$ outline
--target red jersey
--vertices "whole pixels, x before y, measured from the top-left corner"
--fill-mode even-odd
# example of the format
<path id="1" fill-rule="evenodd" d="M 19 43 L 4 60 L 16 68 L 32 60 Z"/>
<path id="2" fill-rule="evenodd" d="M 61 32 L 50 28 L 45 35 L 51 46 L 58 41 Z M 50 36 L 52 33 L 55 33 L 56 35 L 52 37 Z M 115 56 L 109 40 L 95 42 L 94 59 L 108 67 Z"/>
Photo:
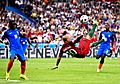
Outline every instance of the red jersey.
<path id="1" fill-rule="evenodd" d="M 63 44 L 62 48 L 61 48 L 59 56 L 62 57 L 62 54 L 67 51 L 71 49 L 73 49 L 77 52 L 75 53 L 79 55 L 79 56 L 83 56 L 84 57 L 89 53 L 90 49 L 90 43 L 94 41 L 92 40 L 93 39 L 89 40 L 85 38 L 82 38 L 79 43 L 79 46 L 77 47 L 75 47 L 75 43 L 71 42 L 73 41 Z"/>
<path id="2" fill-rule="evenodd" d="M 87 38 L 82 38 L 79 43 L 79 46 L 78 46 L 80 50 L 80 54 L 85 56 L 89 53 L 90 49 L 90 43 L 92 42 L 92 38 L 91 40 L 85 39 Z"/>
<path id="3" fill-rule="evenodd" d="M 62 54 L 68 50 L 73 49 L 78 53 L 76 54 L 79 54 L 79 50 L 76 46 L 75 48 L 75 44 L 71 41 L 67 43 L 64 43 L 60 51 L 60 52 L 59 56 L 62 57 Z"/>

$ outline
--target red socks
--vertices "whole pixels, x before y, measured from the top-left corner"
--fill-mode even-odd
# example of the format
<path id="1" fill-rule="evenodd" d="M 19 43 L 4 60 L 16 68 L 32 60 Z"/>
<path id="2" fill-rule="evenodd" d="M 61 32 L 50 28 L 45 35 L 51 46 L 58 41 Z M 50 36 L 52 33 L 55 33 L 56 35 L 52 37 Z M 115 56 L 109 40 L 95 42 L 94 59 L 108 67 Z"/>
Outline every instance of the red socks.
<path id="1" fill-rule="evenodd" d="M 26 61 L 22 62 L 21 63 L 21 74 L 24 74 L 25 73 L 26 65 Z M 13 62 L 15 61 L 9 61 L 8 63 L 7 72 L 8 74 L 11 69 L 13 65 Z"/>
<path id="2" fill-rule="evenodd" d="M 102 69 L 101 68 L 103 64 L 100 63 L 98 67 L 98 69 Z"/>
<path id="3" fill-rule="evenodd" d="M 22 62 L 21 63 L 21 74 L 24 74 L 25 73 L 26 65 L 26 61 Z"/>
<path id="4" fill-rule="evenodd" d="M 11 69 L 13 65 L 13 62 L 15 61 L 9 61 L 8 63 L 7 72 L 8 74 Z"/>

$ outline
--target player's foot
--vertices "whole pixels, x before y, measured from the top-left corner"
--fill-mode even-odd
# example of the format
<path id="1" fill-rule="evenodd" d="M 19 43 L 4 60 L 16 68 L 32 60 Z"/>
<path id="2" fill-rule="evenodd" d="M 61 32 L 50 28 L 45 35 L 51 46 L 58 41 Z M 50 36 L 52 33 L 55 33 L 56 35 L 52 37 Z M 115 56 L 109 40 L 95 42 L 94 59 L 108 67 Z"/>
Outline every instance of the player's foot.
<path id="1" fill-rule="evenodd" d="M 9 80 L 10 76 L 9 77 L 9 73 L 6 72 L 6 80 Z"/>
<path id="2" fill-rule="evenodd" d="M 21 78 L 27 80 L 29 80 L 25 75 L 21 74 L 20 77 Z"/>
<path id="3" fill-rule="evenodd" d="M 97 72 L 100 72 L 100 69 L 97 69 Z"/>
<path id="4" fill-rule="evenodd" d="M 57 67 L 59 66 L 55 66 L 55 67 L 50 70 L 53 70 L 59 68 Z"/>

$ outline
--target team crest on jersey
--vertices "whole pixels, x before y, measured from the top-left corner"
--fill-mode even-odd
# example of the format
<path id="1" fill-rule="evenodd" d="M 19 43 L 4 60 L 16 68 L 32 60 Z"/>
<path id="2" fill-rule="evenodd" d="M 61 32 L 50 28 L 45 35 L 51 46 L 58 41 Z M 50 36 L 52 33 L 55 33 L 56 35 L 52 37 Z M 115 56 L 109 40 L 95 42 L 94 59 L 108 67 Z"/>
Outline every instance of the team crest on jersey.
<path id="1" fill-rule="evenodd" d="M 17 33 L 18 34 L 19 34 L 18 30 Z"/>
<path id="2" fill-rule="evenodd" d="M 25 42 L 22 43 L 25 44 Z"/>
<path id="3" fill-rule="evenodd" d="M 12 34 L 12 32 L 8 33 L 11 34 Z"/>

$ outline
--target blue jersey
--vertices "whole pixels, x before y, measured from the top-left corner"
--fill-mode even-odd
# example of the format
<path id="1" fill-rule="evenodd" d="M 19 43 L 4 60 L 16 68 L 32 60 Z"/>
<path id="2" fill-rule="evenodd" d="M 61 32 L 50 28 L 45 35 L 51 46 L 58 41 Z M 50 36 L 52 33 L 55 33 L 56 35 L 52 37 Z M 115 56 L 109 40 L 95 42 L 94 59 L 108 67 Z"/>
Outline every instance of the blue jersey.
<path id="1" fill-rule="evenodd" d="M 25 52 L 27 48 L 28 42 L 29 44 L 29 39 L 25 37 L 24 37 L 20 39 L 20 41 L 22 45 L 23 51 Z"/>
<path id="2" fill-rule="evenodd" d="M 112 39 L 113 41 L 113 33 L 109 31 L 110 32 L 102 31 L 100 34 L 100 39 L 104 38 L 103 37 L 107 38 L 107 40 L 101 43 L 98 49 L 97 55 L 102 56 L 104 54 L 107 56 L 110 51 L 111 44 L 110 46 L 111 42 Z"/>
<path id="3" fill-rule="evenodd" d="M 110 32 L 102 31 L 100 35 L 100 37 L 104 37 L 107 38 L 107 41 L 102 42 L 100 46 L 103 47 L 107 46 L 108 47 L 110 48 L 111 44 L 110 46 L 111 40 L 113 40 L 113 32 L 109 31 Z"/>
<path id="4" fill-rule="evenodd" d="M 20 42 L 20 36 L 21 36 L 20 32 L 16 29 L 12 30 L 14 29 L 8 29 L 4 34 L 2 37 L 2 41 L 3 40 L 7 38 L 8 39 L 10 44 L 9 43 L 10 49 L 10 56 L 11 58 L 15 58 L 16 56 L 17 55 L 20 61 L 22 61 L 26 60 L 24 56 L 24 54 L 22 46 Z"/>
<path id="5" fill-rule="evenodd" d="M 21 47 L 20 40 L 20 32 L 16 29 L 14 30 L 10 29 L 6 31 L 2 37 L 2 41 L 3 40 L 7 38 L 9 40 L 10 44 L 10 48 L 15 47 L 13 48 L 17 48 Z"/>

